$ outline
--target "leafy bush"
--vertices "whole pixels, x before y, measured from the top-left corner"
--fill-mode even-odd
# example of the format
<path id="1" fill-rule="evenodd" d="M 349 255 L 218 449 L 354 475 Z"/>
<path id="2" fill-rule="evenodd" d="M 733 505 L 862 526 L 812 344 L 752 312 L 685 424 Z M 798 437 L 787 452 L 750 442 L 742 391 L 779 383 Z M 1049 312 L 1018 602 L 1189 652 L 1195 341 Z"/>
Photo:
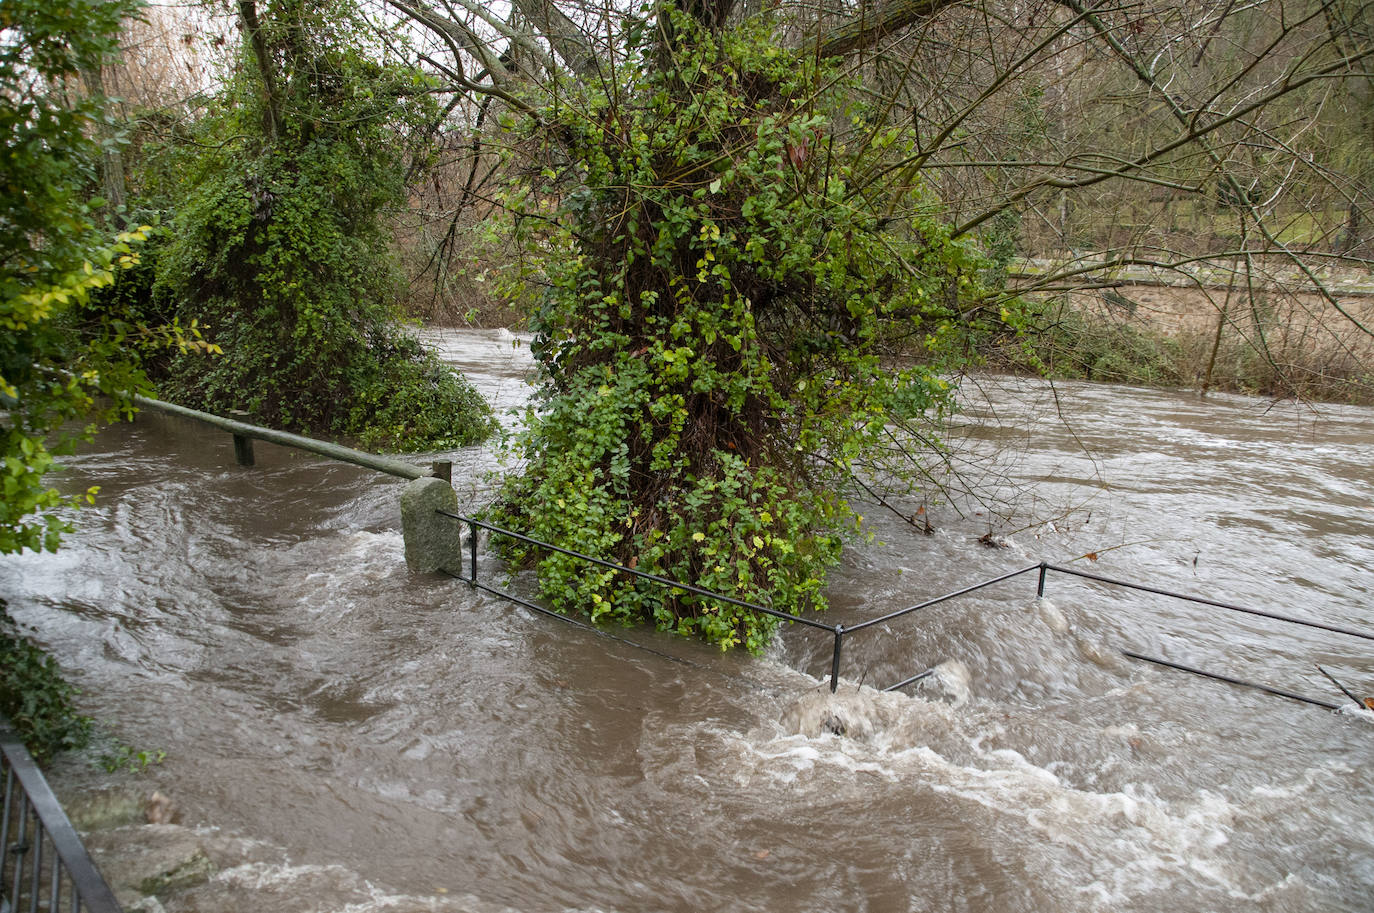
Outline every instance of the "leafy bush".
<path id="1" fill-rule="evenodd" d="M 405 132 L 432 113 L 422 80 L 410 71 L 371 61 L 351 38 L 362 28 L 353 5 L 344 1 L 315 6 L 284 2 L 267 6 L 272 16 L 256 25 L 272 80 L 263 78 L 246 49 L 243 67 L 221 97 L 219 107 L 197 125 L 197 144 L 168 151 L 182 167 L 158 166 L 161 173 L 180 174 L 183 184 L 174 190 L 172 231 L 159 256 L 152 308 L 198 321 L 206 335 L 225 351 L 222 359 L 176 358 L 163 368 L 161 388 L 179 402 L 213 411 L 240 410 L 269 425 L 357 438 L 370 445 L 412 450 L 466 444 L 485 438 L 494 427 L 489 410 L 463 378 L 421 347 L 399 322 L 399 273 L 380 214 L 405 200 Z"/>
<path id="2" fill-rule="evenodd" d="M 661 6 L 661 18 L 623 85 L 551 103 L 525 122 L 531 148 L 552 135 L 568 155 L 510 190 L 507 200 L 534 272 L 509 292 L 533 303 L 534 353 L 543 374 L 542 396 L 517 447 L 525 468 L 507 480 L 493 519 L 544 539 L 790 612 L 824 608 L 824 577 L 860 520 L 845 497 L 862 462 L 876 450 L 899 451 L 909 460 L 893 471 L 911 481 L 924 471 L 911 434 L 950 408 L 950 388 L 940 369 L 957 359 L 951 330 L 975 308 L 976 277 L 987 268 L 977 251 L 948 241 L 933 200 L 890 167 L 909 147 L 903 128 L 885 126 L 883 111 L 871 111 L 842 73 L 809 55 L 782 50 L 764 23 L 720 33 Z M 506 543 L 511 559 L 536 563 L 544 596 L 558 609 L 586 609 L 595 620 L 647 621 L 728 647 L 762 650 L 778 622 L 734 606 L 670 593 L 560 555 Z M 889 343 L 896 337 L 920 339 L 921 360 L 899 359 Z"/>
<path id="3" fill-rule="evenodd" d="M 36 759 L 42 763 L 63 750 L 84 748 L 89 744 L 92 732 L 92 721 L 75 710 L 74 699 L 78 691 L 63 678 L 56 661 L 20 632 L 8 613 L 6 604 L 0 599 L 0 714 L 7 718 Z"/>
<path id="4" fill-rule="evenodd" d="M 146 225 L 120 233 L 97 224 L 104 202 L 91 196 L 104 150 L 97 139 L 110 124 L 105 98 L 75 97 L 68 84 L 80 73 L 99 68 L 117 47 L 120 22 L 138 7 L 131 0 L 13 0 L 0 9 L 0 142 L 6 153 L 0 157 L 0 410 L 0 554 L 55 549 L 69 526 L 61 510 L 89 501 L 94 491 L 66 498 L 43 482 L 55 459 L 94 431 L 96 423 L 113 421 L 129 413 L 130 394 L 146 389 L 138 352 L 155 346 L 202 347 L 194 332 L 175 325 L 143 324 L 125 309 L 91 306 L 102 290 L 138 263 Z"/>

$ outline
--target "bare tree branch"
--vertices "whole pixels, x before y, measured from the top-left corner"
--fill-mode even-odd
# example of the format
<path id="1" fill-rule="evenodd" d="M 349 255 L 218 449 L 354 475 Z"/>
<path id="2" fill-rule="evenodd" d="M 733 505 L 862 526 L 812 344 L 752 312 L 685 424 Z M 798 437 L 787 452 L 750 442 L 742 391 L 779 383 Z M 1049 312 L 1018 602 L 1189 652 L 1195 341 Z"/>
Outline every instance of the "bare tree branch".
<path id="1" fill-rule="evenodd" d="M 817 49 L 818 57 L 825 58 L 845 56 L 876 45 L 884 39 L 920 22 L 930 19 L 944 9 L 955 5 L 962 0 L 895 0 L 882 9 L 880 15 L 873 20 L 862 14 L 822 38 Z"/>

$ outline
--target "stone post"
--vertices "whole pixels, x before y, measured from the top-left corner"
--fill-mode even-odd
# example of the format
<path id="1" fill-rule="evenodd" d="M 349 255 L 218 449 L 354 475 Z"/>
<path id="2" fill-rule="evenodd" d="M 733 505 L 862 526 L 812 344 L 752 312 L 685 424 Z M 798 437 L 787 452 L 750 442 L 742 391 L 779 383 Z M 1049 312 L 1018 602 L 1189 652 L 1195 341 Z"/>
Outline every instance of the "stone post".
<path id="1" fill-rule="evenodd" d="M 439 570 L 446 570 L 454 574 L 463 574 L 462 546 L 463 524 L 435 512 L 440 508 L 458 514 L 459 508 L 457 495 L 449 483 L 439 478 L 423 477 L 409 482 L 401 494 L 401 511 L 405 560 L 410 570 L 417 573 L 432 573 Z"/>

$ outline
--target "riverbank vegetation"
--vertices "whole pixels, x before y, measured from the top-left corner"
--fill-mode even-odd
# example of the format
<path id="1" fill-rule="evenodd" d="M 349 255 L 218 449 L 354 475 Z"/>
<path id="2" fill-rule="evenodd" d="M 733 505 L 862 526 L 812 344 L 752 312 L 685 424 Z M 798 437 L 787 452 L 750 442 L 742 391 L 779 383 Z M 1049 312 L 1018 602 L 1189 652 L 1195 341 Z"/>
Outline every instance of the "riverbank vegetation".
<path id="1" fill-rule="evenodd" d="M 1213 391 L 1306 401 L 1374 405 L 1374 365 L 1367 342 L 1344 346 L 1328 327 L 1313 324 L 1302 311 L 1284 321 L 1270 309 L 1257 312 L 1241 307 L 1236 313 L 1193 311 L 1185 324 L 1171 313 L 1140 316 L 1118 313 L 1126 296 L 1116 292 L 1106 299 L 1094 291 L 1091 302 L 1071 302 L 1063 296 L 1027 304 L 1028 324 L 1018 336 L 995 335 L 978 344 L 979 364 L 983 369 L 1051 378 L 1191 389 L 1204 394 Z M 1176 299 L 1187 294 L 1169 288 L 1152 290 L 1151 294 Z"/>
<path id="2" fill-rule="evenodd" d="M 61 751 L 85 749 L 92 741 L 93 721 L 78 711 L 76 704 L 77 690 L 65 678 L 56 660 L 33 641 L 10 616 L 4 601 L 0 599 L 0 717 L 8 722 L 36 760 L 43 764 Z"/>
<path id="3" fill-rule="evenodd" d="M 424 352 L 397 320 L 402 312 L 521 322 L 533 333 L 541 386 L 493 515 L 552 541 L 796 611 L 822 607 L 825 573 L 846 537 L 863 534 L 855 499 L 923 503 L 955 479 L 939 441 L 954 378 L 978 365 L 1093 379 L 1359 399 L 1369 387 L 1371 318 L 1334 277 L 1368 285 L 1374 249 L 1374 12 L 1353 0 L 1276 0 L 1256 6 L 1160 1 L 1125 8 L 1068 0 L 890 0 L 869 4 L 685 0 L 628 6 L 577 0 L 518 0 L 499 10 L 461 0 L 239 0 L 235 4 L 148 8 L 124 22 L 124 63 L 100 66 L 98 56 L 35 82 L 93 113 L 77 132 L 94 144 L 64 200 L 123 246 L 83 315 L 150 330 L 141 349 L 116 333 L 113 352 L 174 399 L 210 410 L 243 410 L 261 422 L 403 448 L 459 445 L 483 437 L 492 420 L 465 382 Z M 605 619 L 646 620 L 721 644 L 761 649 L 772 623 L 686 598 L 664 602 L 623 579 L 513 550 L 510 559 L 535 563 L 548 600 Z M 1201 297 L 1199 322 L 1140 319 L 1169 309 L 1134 289 L 1142 274 Z M 31 224 L 10 240 L 38 251 L 54 243 Z M 21 276 L 6 300 L 37 287 Z"/>
<path id="4" fill-rule="evenodd" d="M 402 324 L 398 304 L 403 281 L 383 214 L 404 204 L 407 179 L 424 170 L 427 152 L 415 139 L 438 113 L 424 76 L 375 45 L 352 3 L 279 3 L 242 6 L 242 45 L 235 65 L 201 114 L 145 152 L 138 205 L 155 207 L 168 225 L 136 296 L 157 319 L 194 320 L 223 351 L 210 360 L 177 353 L 150 366 L 163 394 L 184 405 L 221 413 L 232 411 L 276 427 L 356 439 L 366 446 L 409 451 L 461 446 L 483 440 L 493 428 L 489 408 L 460 375 L 425 350 Z"/>

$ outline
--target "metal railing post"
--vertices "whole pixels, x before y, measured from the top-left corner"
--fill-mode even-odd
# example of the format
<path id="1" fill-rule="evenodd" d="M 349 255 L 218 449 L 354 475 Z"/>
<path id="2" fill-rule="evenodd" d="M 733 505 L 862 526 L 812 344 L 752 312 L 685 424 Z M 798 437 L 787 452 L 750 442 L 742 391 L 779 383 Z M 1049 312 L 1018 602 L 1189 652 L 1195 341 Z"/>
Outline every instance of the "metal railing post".
<path id="1" fill-rule="evenodd" d="M 472 585 L 476 585 L 478 577 L 477 572 L 477 548 L 478 528 L 475 522 L 469 519 L 469 553 L 471 570 L 470 577 L 468 582 Z"/>
<path id="2" fill-rule="evenodd" d="M 6 765 L 3 810 L 3 818 L 0 818 L 0 853 L 7 854 L 10 841 L 10 825 L 12 814 L 12 805 L 15 794 L 14 788 L 16 779 L 13 769 Z M 5 866 L 6 860 L 0 855 L 0 904 L 4 903 L 3 896 L 5 888 Z"/>
<path id="3" fill-rule="evenodd" d="M 1044 596 L 1047 573 L 1049 566 L 1047 562 L 1040 562 L 1037 591 L 1037 598 L 1043 598 Z"/>
<path id="4" fill-rule="evenodd" d="M 830 690 L 832 694 L 836 692 L 838 684 L 838 678 L 841 660 L 844 626 L 838 623 L 835 627 L 834 642 L 831 670 Z"/>
<path id="5" fill-rule="evenodd" d="M 238 434 L 232 435 L 237 465 L 243 466 L 255 466 L 255 460 L 252 439 L 244 435 Z"/>
<path id="6" fill-rule="evenodd" d="M 14 843 L 5 847 L 5 852 L 13 858 L 13 867 L 12 884 L 10 885 L 11 897 L 9 904 L 10 910 L 18 910 L 24 876 L 24 859 L 28 849 L 27 827 L 30 813 L 27 799 L 21 795 L 17 830 Z"/>
<path id="7" fill-rule="evenodd" d="M 34 853 L 32 861 L 32 867 L 30 897 L 30 913 L 38 913 L 42 881 L 42 872 L 45 832 L 41 820 L 36 820 L 34 827 Z"/>

